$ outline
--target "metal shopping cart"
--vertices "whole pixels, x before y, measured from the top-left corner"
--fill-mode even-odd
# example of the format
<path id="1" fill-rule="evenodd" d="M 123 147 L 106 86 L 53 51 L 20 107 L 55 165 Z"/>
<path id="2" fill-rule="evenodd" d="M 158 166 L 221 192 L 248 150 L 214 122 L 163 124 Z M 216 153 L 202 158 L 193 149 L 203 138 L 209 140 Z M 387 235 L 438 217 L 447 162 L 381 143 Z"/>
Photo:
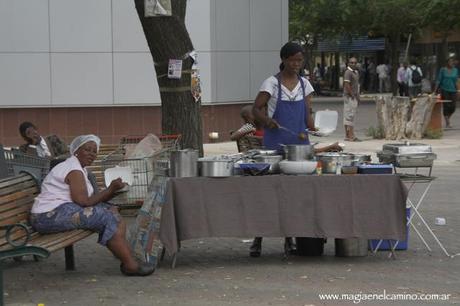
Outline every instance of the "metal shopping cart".
<path id="1" fill-rule="evenodd" d="M 129 136 L 123 137 L 119 148 L 112 153 L 108 155 L 101 161 L 102 171 L 118 166 L 131 168 L 133 176 L 133 181 L 131 186 L 129 186 L 128 191 L 119 194 L 111 200 L 112 204 L 116 205 L 126 214 L 135 214 L 144 202 L 145 197 L 148 193 L 148 189 L 153 178 L 157 175 L 167 176 L 169 167 L 169 163 L 170 151 L 177 148 L 180 135 L 163 135 L 159 137 L 163 147 L 162 149 L 149 156 L 141 157 L 130 157 L 127 153 L 127 149 L 135 145 L 143 139 L 143 136 Z"/>
<path id="2" fill-rule="evenodd" d="M 3 154 L 5 161 L 7 176 L 15 176 L 21 173 L 26 172 L 32 175 L 40 184 L 48 173 L 50 169 L 50 160 L 47 158 L 45 158 L 29 155 L 22 152 L 17 149 L 2 149 L 0 153 L 4 153 Z"/>

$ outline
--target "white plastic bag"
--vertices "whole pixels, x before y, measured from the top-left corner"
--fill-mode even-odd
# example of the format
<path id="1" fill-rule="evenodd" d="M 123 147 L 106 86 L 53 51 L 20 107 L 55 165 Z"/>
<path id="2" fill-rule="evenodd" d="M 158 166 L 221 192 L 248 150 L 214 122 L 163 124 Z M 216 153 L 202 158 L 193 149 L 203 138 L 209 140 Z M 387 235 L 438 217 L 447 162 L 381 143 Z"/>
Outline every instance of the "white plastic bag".
<path id="1" fill-rule="evenodd" d="M 151 156 L 162 149 L 162 145 L 160 139 L 156 136 L 153 134 L 149 134 L 145 137 L 137 144 L 132 152 L 127 152 L 126 155 L 128 159 L 137 158 L 143 158 Z"/>

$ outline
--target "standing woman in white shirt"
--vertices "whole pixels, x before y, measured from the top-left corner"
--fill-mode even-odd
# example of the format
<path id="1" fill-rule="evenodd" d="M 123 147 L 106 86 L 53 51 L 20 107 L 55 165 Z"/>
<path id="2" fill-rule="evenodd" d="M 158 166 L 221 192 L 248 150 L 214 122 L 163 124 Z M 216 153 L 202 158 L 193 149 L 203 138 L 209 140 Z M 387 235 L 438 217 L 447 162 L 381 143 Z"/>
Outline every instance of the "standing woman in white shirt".
<path id="1" fill-rule="evenodd" d="M 303 65 L 304 60 L 303 49 L 299 44 L 292 42 L 288 42 L 280 49 L 280 57 L 282 62 L 279 67 L 281 71 L 273 76 L 271 76 L 264 81 L 255 100 L 253 111 L 255 118 L 264 125 L 264 129 L 263 146 L 268 149 L 283 151 L 281 144 L 310 144 L 306 129 L 315 130 L 312 114 L 311 101 L 311 95 L 314 91 L 309 81 L 305 78 L 300 76 L 299 72 Z M 261 237 L 256 237 L 250 249 L 250 256 L 255 257 L 260 256 L 262 239 Z M 285 253 L 291 253 L 295 252 L 295 246 L 292 241 L 292 238 L 287 237 L 284 245 Z M 336 142 L 335 144 L 315 150 L 316 152 L 332 150 L 341 151 L 341 149 Z M 281 126 L 286 129 L 280 129 Z"/>

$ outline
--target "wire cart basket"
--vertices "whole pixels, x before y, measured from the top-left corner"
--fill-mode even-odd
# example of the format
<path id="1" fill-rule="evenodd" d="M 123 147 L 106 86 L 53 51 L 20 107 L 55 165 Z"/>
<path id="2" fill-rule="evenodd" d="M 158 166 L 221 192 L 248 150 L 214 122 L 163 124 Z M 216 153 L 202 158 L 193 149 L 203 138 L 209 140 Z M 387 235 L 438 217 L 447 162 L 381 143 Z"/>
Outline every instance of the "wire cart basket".
<path id="1" fill-rule="evenodd" d="M 121 193 L 112 199 L 111 203 L 124 210 L 131 209 L 137 209 L 141 207 L 148 192 L 148 189 L 153 178 L 157 175 L 164 176 L 168 175 L 170 152 L 178 147 L 178 142 L 181 135 L 163 135 L 158 137 L 162 144 L 163 148 L 150 156 L 138 158 L 129 158 L 127 152 L 127 148 L 136 145 L 145 136 L 127 136 L 122 138 L 120 147 L 112 153 L 105 157 L 101 162 L 103 173 L 106 169 L 119 166 L 122 167 L 130 167 L 133 175 L 133 182 L 127 192 Z"/>
<path id="2" fill-rule="evenodd" d="M 175 135 L 161 135 L 157 136 L 159 139 L 162 145 L 163 149 L 179 149 L 179 144 L 181 137 L 180 133 Z M 139 143 L 145 136 L 146 135 L 127 135 L 129 136 L 124 136 L 120 141 L 120 145 L 124 147 L 127 145 L 130 145 Z"/>
<path id="3" fill-rule="evenodd" d="M 50 161 L 48 158 L 44 158 L 26 154 L 16 149 L 2 149 L 0 152 L 3 151 L 8 176 L 14 176 L 18 175 L 23 172 L 26 172 L 32 175 L 41 183 L 45 177 L 49 173 L 50 167 Z"/>

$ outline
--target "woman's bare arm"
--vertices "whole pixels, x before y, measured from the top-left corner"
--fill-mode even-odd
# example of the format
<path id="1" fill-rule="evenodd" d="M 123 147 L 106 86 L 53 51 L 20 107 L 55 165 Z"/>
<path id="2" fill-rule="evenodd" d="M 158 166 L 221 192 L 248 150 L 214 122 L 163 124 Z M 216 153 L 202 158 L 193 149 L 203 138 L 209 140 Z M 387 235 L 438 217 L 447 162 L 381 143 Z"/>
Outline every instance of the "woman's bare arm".
<path id="1" fill-rule="evenodd" d="M 70 193 L 72 201 L 77 204 L 84 207 L 91 206 L 98 204 L 98 203 L 110 200 L 114 195 L 116 191 L 124 187 L 124 184 L 120 178 L 112 181 L 109 187 L 101 192 L 88 196 L 88 193 L 84 176 L 83 172 L 76 170 L 72 170 L 67 176 L 65 180 L 70 188 Z"/>
<path id="2" fill-rule="evenodd" d="M 259 92 L 255 100 L 255 101 L 253 109 L 253 114 L 256 120 L 263 124 L 263 126 L 265 126 L 269 128 L 279 128 L 279 124 L 273 119 L 268 117 L 266 114 L 265 110 L 267 106 L 268 102 L 270 98 L 271 97 L 269 93 L 262 91 L 260 92 Z"/>

